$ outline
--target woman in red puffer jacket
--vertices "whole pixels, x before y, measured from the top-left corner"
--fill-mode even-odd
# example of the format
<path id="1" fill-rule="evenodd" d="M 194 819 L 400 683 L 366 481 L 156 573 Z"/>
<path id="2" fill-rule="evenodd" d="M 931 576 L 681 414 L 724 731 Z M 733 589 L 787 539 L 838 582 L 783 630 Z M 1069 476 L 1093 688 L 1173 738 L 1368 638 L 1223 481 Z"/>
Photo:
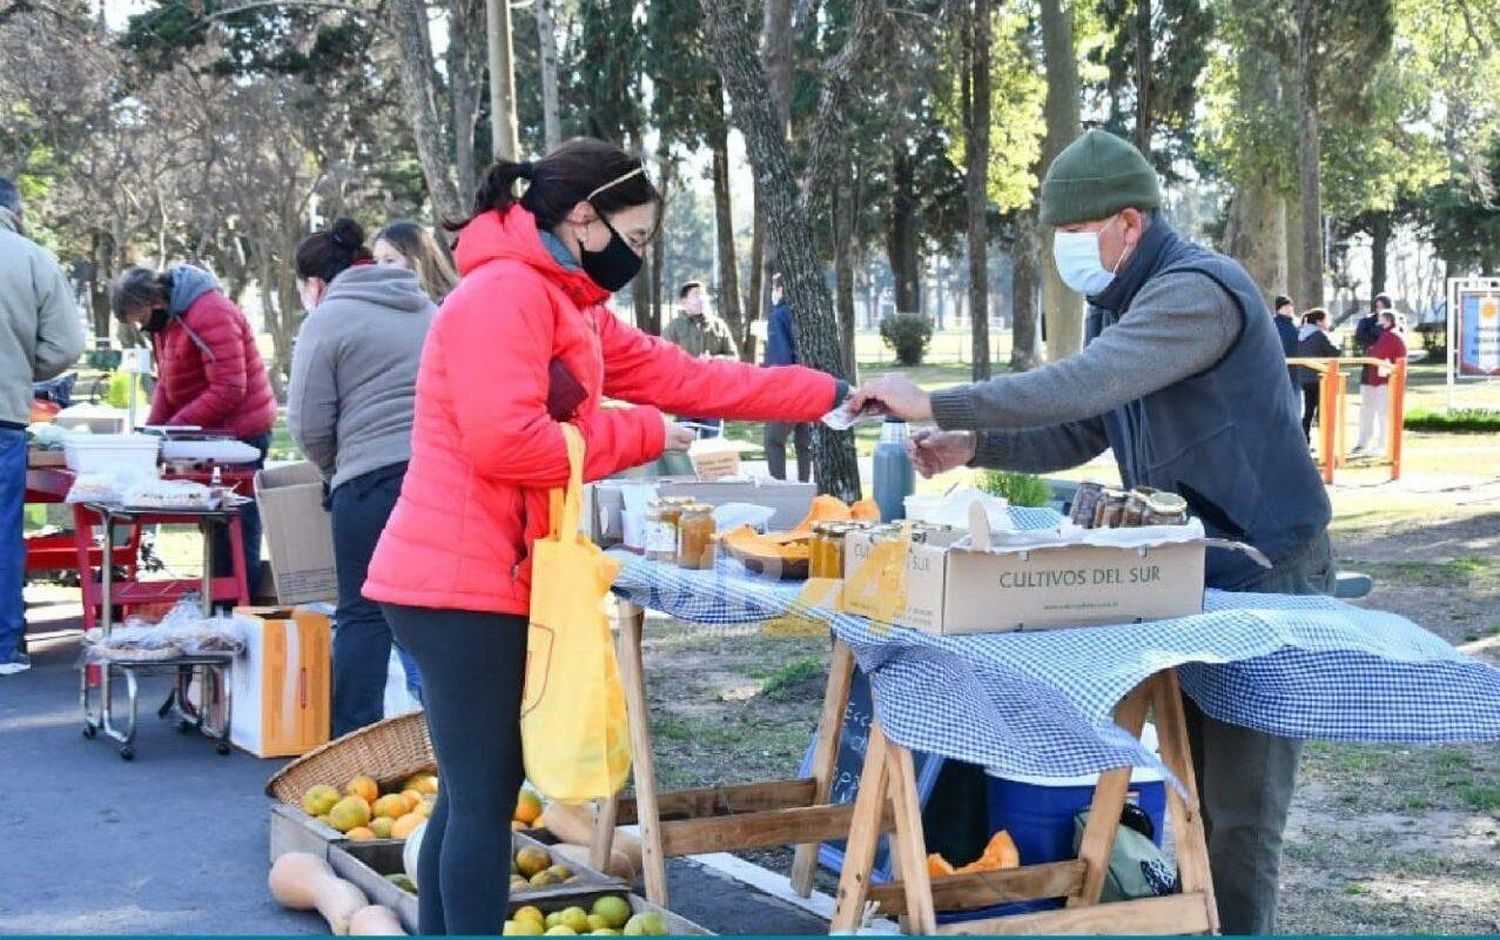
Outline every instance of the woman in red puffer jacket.
<path id="1" fill-rule="evenodd" d="M 111 300 L 116 317 L 141 329 L 150 339 L 159 372 L 147 425 L 192 426 L 227 432 L 261 452 L 253 467 L 263 466 L 277 414 L 277 404 L 248 319 L 208 272 L 187 264 L 174 266 L 161 273 L 137 266 L 122 273 L 112 287 Z M 248 588 L 253 597 L 257 592 L 260 567 L 261 522 L 256 502 L 250 501 L 240 510 Z M 223 529 L 216 529 L 215 568 L 220 577 L 231 573 L 230 547 Z"/>
<path id="2" fill-rule="evenodd" d="M 519 725 L 528 621 L 531 543 L 549 529 L 549 490 L 565 485 L 570 469 L 560 421 L 575 425 L 587 444 L 585 480 L 599 479 L 689 445 L 695 434 L 667 423 L 663 411 L 755 420 L 811 421 L 835 406 L 845 389 L 831 376 L 796 366 L 767 369 L 721 360 L 698 360 L 619 321 L 603 302 L 633 279 L 656 228 L 660 199 L 639 160 L 602 141 L 578 138 L 534 164 L 498 163 L 489 172 L 455 249 L 462 281 L 441 307 L 427 338 L 417 379 L 413 450 L 402 492 L 371 563 L 364 594 L 382 603 L 398 642 L 415 657 L 423 678 L 423 698 L 442 783 L 424 838 L 418 870 L 422 934 L 497 934 L 503 928 L 508 892 L 509 829 L 495 820 L 510 820 L 523 777 Z M 604 395 L 636 404 L 633 408 L 601 408 Z M 518 201 L 512 190 L 521 179 L 529 183 Z"/>

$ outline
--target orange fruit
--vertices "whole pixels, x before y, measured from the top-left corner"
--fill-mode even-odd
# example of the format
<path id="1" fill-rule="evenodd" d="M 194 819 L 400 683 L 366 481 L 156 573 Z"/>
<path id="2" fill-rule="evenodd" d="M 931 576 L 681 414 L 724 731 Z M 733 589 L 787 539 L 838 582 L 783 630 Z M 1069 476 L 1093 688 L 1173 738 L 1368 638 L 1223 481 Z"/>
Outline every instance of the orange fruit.
<path id="1" fill-rule="evenodd" d="M 374 831 L 367 827 L 356 827 L 345 834 L 352 840 L 357 841 L 370 841 L 376 838 Z"/>
<path id="2" fill-rule="evenodd" d="M 419 791 L 410 788 L 403 790 L 400 794 L 405 801 L 408 812 L 414 811 L 423 800 L 422 795 Z"/>
<path id="3" fill-rule="evenodd" d="M 410 811 L 405 797 L 399 794 L 391 794 L 380 797 L 373 806 L 373 814 L 378 817 L 386 817 L 393 820 L 398 819 Z"/>
<path id="4" fill-rule="evenodd" d="M 426 821 L 425 817 L 415 813 L 409 813 L 396 820 L 391 829 L 391 838 L 405 839 L 420 825 Z"/>
<path id="5" fill-rule="evenodd" d="M 372 777 L 361 775 L 354 778 L 346 784 L 344 791 L 346 795 L 362 797 L 366 802 L 373 805 L 380 795 L 378 784 Z"/>
<path id="6" fill-rule="evenodd" d="M 519 794 L 517 804 L 513 815 L 513 819 L 529 826 L 534 823 L 541 817 L 543 810 L 543 804 L 541 798 L 535 793 L 524 788 Z"/>

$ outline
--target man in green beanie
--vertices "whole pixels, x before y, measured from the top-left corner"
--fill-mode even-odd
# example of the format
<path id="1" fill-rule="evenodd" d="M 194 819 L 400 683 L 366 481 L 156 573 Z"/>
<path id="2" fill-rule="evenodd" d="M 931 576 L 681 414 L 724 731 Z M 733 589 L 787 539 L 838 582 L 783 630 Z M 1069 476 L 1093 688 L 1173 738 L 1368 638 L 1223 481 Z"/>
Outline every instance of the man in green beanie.
<path id="1" fill-rule="evenodd" d="M 1327 529 L 1331 505 L 1305 444 L 1279 338 L 1258 287 L 1237 262 L 1180 238 L 1158 214 L 1160 194 L 1156 173 L 1132 144 L 1096 129 L 1078 138 L 1054 160 L 1041 186 L 1040 221 L 1055 228 L 1054 259 L 1063 282 L 1089 300 L 1085 348 L 1078 354 L 1035 370 L 929 394 L 894 373 L 868 384 L 851 395 L 851 407 L 872 406 L 910 421 L 934 420 L 938 428 L 915 433 L 911 450 L 918 469 L 928 476 L 964 465 L 1038 473 L 1070 469 L 1112 449 L 1123 484 L 1169 490 L 1183 496 L 1211 536 L 1252 544 L 1274 563 L 1265 571 L 1238 552 L 1210 550 L 1206 565 L 1207 586 L 1224 590 L 1297 594 L 1332 593 L 1334 575 Z M 1282 836 L 1295 781 L 1301 743 L 1217 720 L 1188 699 L 1186 705 L 1222 929 L 1225 934 L 1265 934 L 1274 928 Z"/>

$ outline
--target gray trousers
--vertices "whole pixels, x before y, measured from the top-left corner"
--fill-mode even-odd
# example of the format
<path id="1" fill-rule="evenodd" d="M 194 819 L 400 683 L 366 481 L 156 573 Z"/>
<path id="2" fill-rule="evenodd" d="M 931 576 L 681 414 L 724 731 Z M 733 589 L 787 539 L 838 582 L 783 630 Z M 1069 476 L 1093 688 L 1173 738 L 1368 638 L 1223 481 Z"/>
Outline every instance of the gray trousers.
<path id="1" fill-rule="evenodd" d="M 1302 742 L 1219 721 L 1203 713 L 1192 700 L 1184 696 L 1187 726 L 1199 794 L 1222 933 L 1232 935 L 1274 933 L 1284 830 L 1294 790 Z M 1295 594 L 1333 594 L 1336 577 L 1328 536 L 1323 534 L 1247 582 L 1225 587 L 1232 591 Z"/>

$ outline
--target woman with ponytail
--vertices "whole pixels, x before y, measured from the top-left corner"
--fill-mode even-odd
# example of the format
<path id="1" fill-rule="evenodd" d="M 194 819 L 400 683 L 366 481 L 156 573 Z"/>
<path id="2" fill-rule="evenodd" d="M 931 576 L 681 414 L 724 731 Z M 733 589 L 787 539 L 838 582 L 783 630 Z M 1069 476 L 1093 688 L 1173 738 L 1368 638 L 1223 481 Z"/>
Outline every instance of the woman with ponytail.
<path id="1" fill-rule="evenodd" d="M 435 309 L 414 272 L 400 267 L 373 265 L 362 228 L 351 219 L 338 219 L 328 231 L 313 234 L 303 241 L 295 255 L 298 291 L 308 315 L 296 339 L 288 397 L 288 428 L 308 459 L 318 467 L 329 487 L 338 593 L 333 653 L 333 734 L 337 737 L 381 719 L 393 634 L 379 606 L 360 595 L 371 557 L 398 497 L 409 460 L 417 368 Z M 405 656 L 409 687 L 419 689 L 416 666 Z"/>
<path id="2" fill-rule="evenodd" d="M 460 284 L 445 300 L 424 347 L 418 381 L 412 458 L 403 491 L 371 564 L 365 595 L 382 603 L 393 630 L 421 667 L 426 716 L 442 784 L 419 854 L 420 927 L 423 934 L 496 934 L 502 931 L 508 896 L 511 818 L 523 777 L 519 725 L 528 622 L 531 544 L 549 530 L 549 491 L 567 483 L 569 462 L 561 423 L 573 424 L 587 443 L 584 478 L 593 481 L 658 458 L 665 449 L 687 449 L 695 434 L 664 419 L 664 411 L 750 420 L 811 421 L 835 406 L 846 390 L 831 376 L 795 366 L 764 369 L 725 360 L 699 360 L 622 322 L 604 304 L 635 277 L 657 228 L 660 197 L 639 159 L 596 139 L 574 139 L 534 164 L 501 162 L 487 173 L 470 218 L 454 225 Z M 600 407 L 603 396 L 635 404 L 633 408 Z"/>

